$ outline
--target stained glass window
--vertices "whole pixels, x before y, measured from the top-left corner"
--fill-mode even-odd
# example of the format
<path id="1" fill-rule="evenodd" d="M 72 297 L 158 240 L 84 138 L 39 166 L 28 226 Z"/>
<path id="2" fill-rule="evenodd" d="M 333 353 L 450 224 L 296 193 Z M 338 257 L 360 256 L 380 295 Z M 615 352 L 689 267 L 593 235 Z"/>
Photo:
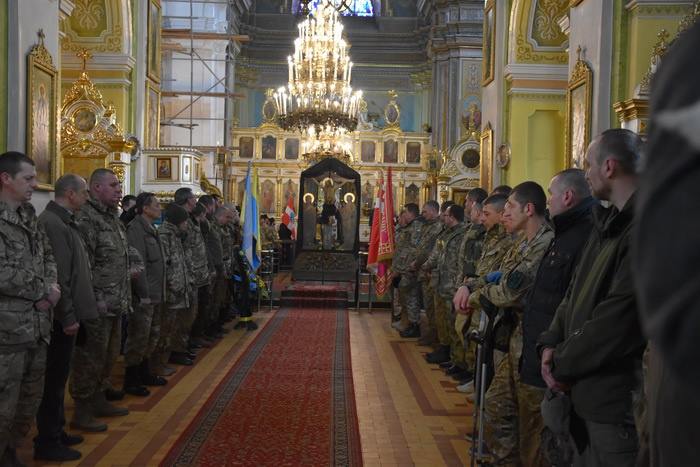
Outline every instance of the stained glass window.
<path id="1" fill-rule="evenodd" d="M 359 16 L 370 17 L 374 16 L 374 6 L 372 0 L 332 0 L 340 12 L 342 16 Z M 312 11 L 324 0 L 312 0 L 309 4 L 309 9 Z"/>

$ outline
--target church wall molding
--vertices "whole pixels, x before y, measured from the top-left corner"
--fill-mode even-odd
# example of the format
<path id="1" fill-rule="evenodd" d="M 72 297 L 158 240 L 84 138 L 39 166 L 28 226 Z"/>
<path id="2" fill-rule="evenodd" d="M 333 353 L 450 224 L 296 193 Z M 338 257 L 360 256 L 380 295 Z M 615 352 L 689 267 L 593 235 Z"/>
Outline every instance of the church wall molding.
<path id="1" fill-rule="evenodd" d="M 90 62 L 90 70 L 97 70 L 122 71 L 129 72 L 135 67 L 136 59 L 132 56 L 128 54 L 94 53 Z M 72 52 L 67 53 L 63 52 L 61 59 L 62 70 L 75 70 L 80 71 L 82 68 L 82 61 Z"/>
<path id="2" fill-rule="evenodd" d="M 504 78 L 508 81 L 516 80 L 520 79 L 525 80 L 559 80 L 568 81 L 568 72 L 569 66 L 565 64 L 560 65 L 542 64 L 530 64 L 508 63 L 504 70 Z"/>

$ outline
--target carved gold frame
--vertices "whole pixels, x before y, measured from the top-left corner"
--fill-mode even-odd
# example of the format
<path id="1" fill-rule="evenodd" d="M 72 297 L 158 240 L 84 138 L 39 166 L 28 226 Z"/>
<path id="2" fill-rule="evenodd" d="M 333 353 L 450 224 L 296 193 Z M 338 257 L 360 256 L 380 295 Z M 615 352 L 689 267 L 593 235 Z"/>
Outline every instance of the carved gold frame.
<path id="1" fill-rule="evenodd" d="M 481 182 L 480 186 L 488 192 L 491 192 L 492 169 L 493 165 L 493 130 L 489 121 L 481 132 L 480 141 L 480 174 Z"/>
<path id="2" fill-rule="evenodd" d="M 160 83 L 161 75 L 161 35 L 160 31 L 161 17 L 161 6 L 159 0 L 148 0 L 148 7 L 147 32 L 147 76 L 155 82 Z M 155 12 L 157 12 L 158 20 L 158 30 L 154 31 L 152 27 L 153 18 L 152 17 Z M 155 60 L 155 66 L 151 61 Z"/>
<path id="3" fill-rule="evenodd" d="M 144 124 L 144 147 L 150 147 L 150 140 L 151 136 L 149 133 L 149 127 L 150 119 L 155 118 L 156 120 L 156 125 L 157 133 L 155 137 L 155 147 L 159 147 L 160 125 L 160 109 L 161 93 L 159 87 L 148 79 L 146 81 L 145 117 Z M 150 109 L 150 97 L 151 93 L 157 94 L 157 109 Z"/>
<path id="4" fill-rule="evenodd" d="M 582 88 L 584 89 L 584 126 L 583 157 L 591 138 L 592 91 L 593 77 L 592 71 L 590 67 L 581 57 L 581 49 L 579 46 L 577 63 L 575 65 L 568 84 L 566 95 L 567 110 L 566 119 L 566 164 L 567 168 L 575 167 L 573 158 L 577 155 L 574 153 L 573 128 L 574 120 L 573 97 L 575 92 Z M 579 168 L 584 168 L 581 163 Z"/>
<path id="5" fill-rule="evenodd" d="M 570 0 L 569 5 L 570 8 L 576 7 L 577 6 L 583 2 L 585 0 Z"/>
<path id="6" fill-rule="evenodd" d="M 484 19 L 483 28 L 484 30 L 482 50 L 487 50 L 488 45 L 488 63 L 486 63 L 486 57 L 484 57 L 484 65 L 482 68 L 482 86 L 485 86 L 494 80 L 495 76 L 495 48 L 496 42 L 495 37 L 496 19 L 495 0 L 488 0 L 484 8 Z"/>
<path id="7" fill-rule="evenodd" d="M 33 109 L 33 104 L 35 96 L 34 90 L 39 78 L 39 74 L 47 75 L 50 80 L 50 87 L 47 92 L 49 127 L 48 144 L 49 174 L 42 174 L 37 167 L 38 190 L 52 191 L 59 171 L 58 149 L 59 143 L 59 136 L 57 132 L 58 110 L 58 73 L 53 64 L 53 60 L 43 41 L 43 32 L 39 33 L 40 41 L 31 50 L 27 58 L 27 94 L 26 117 L 26 154 L 34 160 L 34 125 L 35 113 Z"/>

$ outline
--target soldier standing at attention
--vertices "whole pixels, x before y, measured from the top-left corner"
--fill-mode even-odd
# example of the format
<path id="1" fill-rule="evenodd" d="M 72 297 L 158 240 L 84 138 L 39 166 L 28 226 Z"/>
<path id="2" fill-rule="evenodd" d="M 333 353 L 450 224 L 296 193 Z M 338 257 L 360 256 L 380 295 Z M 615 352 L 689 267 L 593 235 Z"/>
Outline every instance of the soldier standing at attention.
<path id="1" fill-rule="evenodd" d="M 105 392 L 111 371 L 119 354 L 121 339 L 121 319 L 123 314 L 128 312 L 131 298 L 128 245 L 125 229 L 118 216 L 118 207 L 122 192 L 121 184 L 112 170 L 100 168 L 94 171 L 90 178 L 90 198 L 76 214 L 76 222 L 88 252 L 92 276 L 93 290 L 97 304 L 98 319 L 85 321 L 83 325 L 86 335 L 85 342 L 75 348 L 73 360 L 73 369 L 68 387 L 76 405 L 71 427 L 88 431 L 106 431 L 106 425 L 95 423 L 94 416 L 123 416 L 129 413 L 128 409 L 115 406 L 107 401 Z"/>
<path id="2" fill-rule="evenodd" d="M 129 245 L 138 251 L 144 263 L 145 268 L 135 281 L 132 305 L 134 312 L 129 316 L 127 337 L 125 345 L 124 356 L 126 368 L 124 383 L 124 392 L 134 395 L 145 396 L 150 393 L 145 386 L 157 386 L 166 384 L 167 380 L 151 374 L 149 360 L 159 339 L 160 323 L 162 318 L 161 305 L 163 297 L 165 266 L 162 247 L 158 233 L 152 223 L 161 218 L 161 209 L 159 201 L 154 193 L 144 192 L 138 195 L 134 209 L 135 217 L 128 223 L 127 234 Z"/>
<path id="3" fill-rule="evenodd" d="M 176 364 L 189 366 L 193 364 L 193 354 L 189 354 L 189 340 L 191 328 L 198 312 L 198 306 L 199 288 L 205 288 L 208 293 L 209 281 L 209 272 L 206 245 L 199 223 L 195 218 L 197 202 L 191 188 L 180 188 L 175 192 L 174 203 L 186 210 L 190 216 L 187 223 L 188 229 L 183 241 L 183 246 L 188 268 L 188 278 L 191 284 L 191 295 L 188 309 L 178 309 L 178 317 L 176 321 L 176 328 L 172 343 L 170 362 Z M 202 207 L 202 214 L 206 210 Z"/>
<path id="4" fill-rule="evenodd" d="M 535 403 L 530 398 L 535 396 L 520 384 L 518 373 L 522 344 L 521 314 L 523 309 L 524 299 L 534 282 L 537 270 L 545 252 L 553 238 L 552 229 L 545 220 L 546 196 L 541 186 L 532 181 L 522 183 L 514 188 L 506 203 L 503 218 L 504 225 L 509 233 L 520 233 L 520 238 L 506 255 L 496 277 L 489 277 L 489 283 L 470 294 L 468 289 L 460 288 L 460 299 L 455 302 L 458 309 L 479 309 L 482 305 L 481 300 L 487 301 L 499 308 L 506 308 L 505 313 L 511 322 L 508 343 L 508 355 L 497 364 L 494 377 L 485 397 L 485 437 L 495 465 L 519 465 L 536 466 L 541 464 L 540 441 L 536 423 L 532 424 L 532 416 L 525 409 Z M 518 397 L 526 398 L 520 404 Z"/>
<path id="5" fill-rule="evenodd" d="M 401 337 L 407 338 L 420 337 L 420 291 L 416 272 L 409 266 L 415 257 L 422 226 L 422 220 L 418 219 L 419 213 L 418 205 L 412 203 L 404 205 L 404 218 L 406 223 L 399 238 L 400 243 L 397 242 L 398 261 L 392 261 L 392 274 L 400 275 L 398 289 L 401 305 L 408 318 L 408 327 L 400 331 Z"/>
<path id="6" fill-rule="evenodd" d="M 423 207 L 421 212 L 422 222 L 420 236 L 415 252 L 415 256 L 410 265 L 410 269 L 418 274 L 422 266 L 429 256 L 434 246 L 436 240 L 443 228 L 442 223 L 438 220 L 440 207 L 436 201 L 430 199 Z M 418 342 L 421 345 L 432 345 L 436 340 L 437 334 L 435 328 L 434 305 L 434 292 L 430 285 L 430 280 L 421 280 L 420 274 L 418 277 L 423 300 L 423 304 L 428 322 L 427 328 L 425 332 L 421 332 L 421 337 Z"/>
<path id="7" fill-rule="evenodd" d="M 152 359 L 152 365 L 157 374 L 167 376 L 173 374 L 175 370 L 165 365 L 169 360 L 173 337 L 177 337 L 176 321 L 178 316 L 190 307 L 191 291 L 191 282 L 188 276 L 187 261 L 182 239 L 187 235 L 189 216 L 185 209 L 171 202 L 165 210 L 164 222 L 159 229 L 159 236 L 163 250 L 165 265 L 165 280 L 164 305 L 159 341 Z"/>
<path id="8" fill-rule="evenodd" d="M 452 304 L 452 299 L 457 286 L 457 280 L 459 273 L 458 251 L 466 232 L 464 221 L 464 207 L 454 204 L 446 210 L 444 217 L 445 230 L 444 234 L 438 241 L 441 245 L 440 254 L 435 262 L 438 277 L 436 290 L 436 319 L 441 343 L 445 341 L 444 353 L 428 363 L 445 363 L 449 361 L 452 354 L 452 347 L 457 339 L 454 326 L 455 320 L 455 315 Z M 467 377 L 465 369 L 457 367 L 451 367 L 450 374 L 457 379 L 463 379 Z"/>
<path id="9" fill-rule="evenodd" d="M 63 461 L 78 460 L 82 453 L 69 447 L 83 441 L 82 436 L 68 435 L 64 430 L 64 393 L 69 374 L 71 358 L 76 338 L 82 322 L 97 319 L 97 306 L 92 287 L 89 258 L 75 221 L 75 212 L 81 208 L 88 199 L 87 182 L 76 174 L 64 174 L 55 184 L 55 201 L 50 201 L 44 211 L 39 217 L 39 224 L 44 228 L 52 247 L 57 266 L 58 280 L 63 295 L 54 310 L 53 327 L 47 360 L 44 393 L 37 417 L 38 434 L 34 441 L 34 460 Z"/>
<path id="10" fill-rule="evenodd" d="M 57 271 L 50 245 L 42 227 L 38 225 L 34 208 L 29 202 L 37 185 L 35 164 L 30 158 L 19 152 L 9 152 L 0 155 L 0 369 L 0 465 L 22 465 L 16 457 L 16 448 L 29 431 L 41 400 L 46 369 L 47 347 L 50 340 L 52 308 L 58 303 L 61 296 L 57 280 Z"/>

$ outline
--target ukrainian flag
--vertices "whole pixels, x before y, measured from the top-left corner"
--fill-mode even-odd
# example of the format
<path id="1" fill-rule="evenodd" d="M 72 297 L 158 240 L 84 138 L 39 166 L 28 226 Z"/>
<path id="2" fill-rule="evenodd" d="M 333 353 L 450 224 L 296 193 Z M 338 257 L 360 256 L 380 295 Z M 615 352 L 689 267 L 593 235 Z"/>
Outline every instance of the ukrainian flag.
<path id="1" fill-rule="evenodd" d="M 261 252 L 258 200 L 258 181 L 257 172 L 252 166 L 252 162 L 249 162 L 246 179 L 244 199 L 241 216 L 243 220 L 243 232 L 242 249 L 253 271 L 256 271 L 260 264 Z"/>

